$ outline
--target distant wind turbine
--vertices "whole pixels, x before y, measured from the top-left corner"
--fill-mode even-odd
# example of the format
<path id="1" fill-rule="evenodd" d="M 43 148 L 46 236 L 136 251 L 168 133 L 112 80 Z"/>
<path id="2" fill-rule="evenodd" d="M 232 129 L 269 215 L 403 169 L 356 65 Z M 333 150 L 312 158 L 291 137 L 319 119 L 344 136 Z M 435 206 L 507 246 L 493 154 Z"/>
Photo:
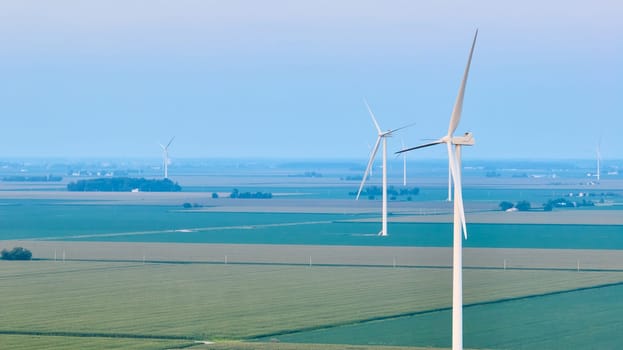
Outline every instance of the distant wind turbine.
<path id="1" fill-rule="evenodd" d="M 467 133 L 462 136 L 455 137 L 453 135 L 460 121 L 465 90 L 470 66 L 478 32 L 478 30 L 476 30 L 463 77 L 451 116 L 448 131 L 446 135 L 434 142 L 402 150 L 396 153 L 400 153 L 444 143 L 447 145 L 448 156 L 450 169 L 454 184 L 453 253 L 453 295 L 452 318 L 452 350 L 458 350 L 463 349 L 463 325 L 462 316 L 463 300 L 462 277 L 462 238 L 461 231 L 467 239 L 466 224 L 462 197 L 461 162 L 461 152 L 462 146 L 469 146 L 474 145 L 475 141 L 471 133 Z M 456 149 L 453 154 L 452 145 Z"/>
<path id="2" fill-rule="evenodd" d="M 601 155 L 600 151 L 601 145 L 601 139 L 600 139 L 597 145 L 596 153 L 597 159 L 597 163 L 596 176 L 597 182 L 600 182 L 601 161 Z"/>
<path id="3" fill-rule="evenodd" d="M 369 173 L 371 172 L 375 157 L 381 142 L 383 143 L 383 155 L 382 178 L 382 228 L 378 235 L 381 236 L 387 236 L 388 232 L 387 231 L 387 137 L 391 137 L 393 133 L 411 125 L 408 125 L 397 129 L 389 130 L 383 132 L 380 127 L 372 111 L 367 102 L 364 100 L 367 109 L 371 117 L 378 134 L 377 140 L 371 152 L 370 158 L 361 182 L 356 198 L 358 200 Z"/>
<path id="4" fill-rule="evenodd" d="M 163 154 L 163 158 L 164 178 L 168 180 L 168 165 L 170 164 L 170 160 L 168 152 L 168 149 L 175 137 L 172 137 L 169 142 L 166 146 L 159 144 L 162 149 Z"/>
<path id="5" fill-rule="evenodd" d="M 406 156 L 407 152 L 403 153 L 403 186 L 406 186 L 407 184 L 407 167 Z M 404 140 L 401 140 L 402 148 L 405 149 Z"/>

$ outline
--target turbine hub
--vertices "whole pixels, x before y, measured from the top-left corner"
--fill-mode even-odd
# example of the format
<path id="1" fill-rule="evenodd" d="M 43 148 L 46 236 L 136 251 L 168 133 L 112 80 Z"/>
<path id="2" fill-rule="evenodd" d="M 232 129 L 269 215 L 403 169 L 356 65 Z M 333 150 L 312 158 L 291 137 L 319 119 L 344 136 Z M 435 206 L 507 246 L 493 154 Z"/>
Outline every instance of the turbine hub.
<path id="1" fill-rule="evenodd" d="M 475 144 L 475 140 L 473 137 L 472 133 L 468 132 L 467 132 L 462 136 L 457 136 L 452 138 L 452 144 L 459 145 L 471 146 Z"/>

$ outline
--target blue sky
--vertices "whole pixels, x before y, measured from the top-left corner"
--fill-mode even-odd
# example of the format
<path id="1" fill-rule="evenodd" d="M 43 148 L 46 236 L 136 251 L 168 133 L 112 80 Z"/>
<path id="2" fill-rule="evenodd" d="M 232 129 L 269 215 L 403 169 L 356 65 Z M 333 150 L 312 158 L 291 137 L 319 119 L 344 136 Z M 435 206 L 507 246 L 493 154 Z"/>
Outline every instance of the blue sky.
<path id="1" fill-rule="evenodd" d="M 623 28 L 620 24 L 623 7 L 618 1 L 524 1 L 511 3 L 498 1 L 204 1 L 110 0 L 45 2 L 26 0 L 0 2 L 0 112 L 3 121 L 0 157 L 159 157 L 159 144 L 176 135 L 170 151 L 171 158 L 207 157 L 366 158 L 376 135 L 362 100 L 366 97 L 384 130 L 417 123 L 390 141 L 390 151 L 399 150 L 401 138 L 409 147 L 444 135 L 475 29 L 480 28 L 459 132 L 472 131 L 478 143 L 464 152 L 464 159 L 505 158 L 592 158 L 600 138 L 603 158 L 623 158 L 623 150 L 618 141 L 623 128 L 623 67 Z M 419 152 L 419 158 L 444 158 L 444 147 Z"/>

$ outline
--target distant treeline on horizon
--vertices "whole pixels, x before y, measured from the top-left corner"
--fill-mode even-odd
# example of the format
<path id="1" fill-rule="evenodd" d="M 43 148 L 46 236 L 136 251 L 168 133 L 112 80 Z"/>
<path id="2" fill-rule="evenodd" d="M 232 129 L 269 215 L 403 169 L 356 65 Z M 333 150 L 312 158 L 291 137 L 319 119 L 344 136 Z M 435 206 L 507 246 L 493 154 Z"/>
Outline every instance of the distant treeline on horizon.
<path id="1" fill-rule="evenodd" d="M 6 176 L 2 178 L 2 181 L 11 182 L 58 182 L 62 181 L 63 178 L 60 176 L 49 175 L 47 175 L 42 176 Z"/>
<path id="2" fill-rule="evenodd" d="M 178 192 L 182 189 L 180 185 L 168 179 L 149 179 L 141 178 L 120 177 L 116 178 L 101 178 L 84 180 L 80 180 L 76 182 L 69 183 L 67 186 L 68 191 L 79 191 L 86 192 L 90 191 L 111 192 Z"/>

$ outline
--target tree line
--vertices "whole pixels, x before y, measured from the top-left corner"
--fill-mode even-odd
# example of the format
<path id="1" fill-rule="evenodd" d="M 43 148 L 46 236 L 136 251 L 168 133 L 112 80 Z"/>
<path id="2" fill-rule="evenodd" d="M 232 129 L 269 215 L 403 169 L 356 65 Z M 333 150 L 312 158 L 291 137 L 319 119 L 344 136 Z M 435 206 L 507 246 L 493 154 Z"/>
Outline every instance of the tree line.
<path id="1" fill-rule="evenodd" d="M 398 189 L 393 186 L 389 186 L 387 190 L 387 194 L 391 200 L 395 200 L 399 196 L 413 196 L 419 194 L 420 189 L 416 187 L 410 188 L 402 188 Z M 370 199 L 375 199 L 376 196 L 382 196 L 382 186 L 370 186 L 362 189 L 361 195 L 369 198 Z M 356 196 L 358 192 L 349 192 L 349 195 Z"/>
<path id="2" fill-rule="evenodd" d="M 13 176 L 6 176 L 2 178 L 2 181 L 11 182 L 60 182 L 63 178 L 60 176 L 49 175 L 35 176 L 27 176 L 15 175 Z"/>
<path id="3" fill-rule="evenodd" d="M 558 198 L 556 199 L 551 199 L 544 203 L 541 208 L 533 208 L 530 202 L 524 200 L 514 203 L 507 201 L 503 201 L 498 204 L 500 210 L 505 211 L 509 210 L 514 209 L 518 211 L 527 211 L 535 209 L 541 209 L 545 211 L 551 211 L 555 208 L 573 208 L 589 206 L 593 206 L 596 204 L 590 200 L 582 199 L 582 201 L 571 201 L 565 198 Z"/>
<path id="4" fill-rule="evenodd" d="M 100 178 L 76 181 L 68 184 L 67 187 L 68 191 L 86 191 L 115 192 L 129 192 L 133 191 L 148 192 L 178 192 L 182 189 L 180 185 L 168 179 L 150 179 L 140 178 L 118 177 L 116 178 Z"/>
<path id="5" fill-rule="evenodd" d="M 270 192 L 259 192 L 259 191 L 254 193 L 250 192 L 241 192 L 237 189 L 233 189 L 231 193 L 230 194 L 230 198 L 250 199 L 268 199 L 272 198 L 272 193 Z"/>

